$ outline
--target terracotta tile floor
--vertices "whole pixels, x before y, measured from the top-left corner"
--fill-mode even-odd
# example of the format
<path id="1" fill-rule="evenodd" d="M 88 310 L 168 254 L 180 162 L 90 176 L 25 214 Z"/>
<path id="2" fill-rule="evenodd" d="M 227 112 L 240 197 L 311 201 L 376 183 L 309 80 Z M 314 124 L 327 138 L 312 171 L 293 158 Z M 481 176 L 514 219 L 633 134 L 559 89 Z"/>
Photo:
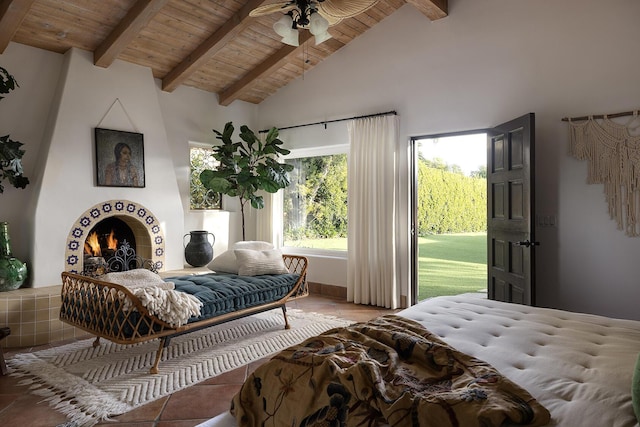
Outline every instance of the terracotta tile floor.
<path id="1" fill-rule="evenodd" d="M 160 427 L 189 427 L 194 426 L 227 410 L 232 396 L 237 392 L 247 376 L 268 359 L 263 359 L 205 381 L 155 401 L 122 415 L 114 417 L 112 421 L 99 424 L 99 426 L 111 426 L 115 424 L 119 426 Z M 41 398 L 28 392 L 28 387 L 17 385 L 19 379 L 9 376 L 0 376 L 0 426 L 41 427 L 54 427 L 66 421 L 66 417 L 53 409 L 45 402 L 41 402 Z M 286 304 L 290 308 L 296 308 L 309 311 L 333 315 L 355 321 L 365 321 L 375 317 L 397 311 L 353 304 L 338 299 L 316 295 L 311 295 L 305 298 Z M 49 346 L 40 346 L 27 349 L 5 349 L 5 357 L 10 358 L 15 352 L 35 351 Z"/>

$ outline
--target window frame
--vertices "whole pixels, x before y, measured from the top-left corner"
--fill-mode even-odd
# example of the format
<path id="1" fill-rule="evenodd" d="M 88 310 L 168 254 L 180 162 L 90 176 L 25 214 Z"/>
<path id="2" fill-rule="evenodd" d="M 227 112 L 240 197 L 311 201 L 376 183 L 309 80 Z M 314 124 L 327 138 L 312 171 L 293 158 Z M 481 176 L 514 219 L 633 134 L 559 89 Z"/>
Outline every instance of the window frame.
<path id="1" fill-rule="evenodd" d="M 284 237 L 283 206 L 280 206 L 279 212 L 280 222 L 280 242 L 278 242 L 283 252 L 297 255 L 347 259 L 347 255 L 348 249 L 344 251 L 325 249 L 293 247 L 284 245 Z M 290 153 L 285 156 L 281 156 L 281 160 L 288 160 L 302 158 L 326 156 L 340 154 L 347 154 L 347 163 L 349 159 L 349 144 L 341 144 L 337 145 L 332 145 L 306 148 L 290 149 Z"/>

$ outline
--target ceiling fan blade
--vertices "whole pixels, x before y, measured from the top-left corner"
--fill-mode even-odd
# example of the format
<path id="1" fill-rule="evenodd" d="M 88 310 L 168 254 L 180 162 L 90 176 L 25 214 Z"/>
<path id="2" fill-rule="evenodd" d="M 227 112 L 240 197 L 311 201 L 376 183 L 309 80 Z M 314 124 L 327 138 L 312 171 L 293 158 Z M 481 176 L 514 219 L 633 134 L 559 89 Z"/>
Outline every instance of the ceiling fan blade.
<path id="1" fill-rule="evenodd" d="M 318 12 L 319 14 L 325 18 L 329 22 L 329 26 L 333 26 L 339 24 L 342 20 L 342 18 L 338 18 L 333 16 L 324 14 L 323 10 L 320 8 L 319 7 Z"/>
<path id="2" fill-rule="evenodd" d="M 375 5 L 380 0 L 325 0 L 317 5 L 322 15 L 329 19 L 329 17 L 337 18 L 341 19 L 353 17 L 367 10 Z"/>
<path id="3" fill-rule="evenodd" d="M 261 6 L 254 9 L 249 13 L 249 16 L 254 17 L 262 16 L 267 15 L 273 13 L 285 13 L 296 6 L 295 1 L 285 1 Z"/>

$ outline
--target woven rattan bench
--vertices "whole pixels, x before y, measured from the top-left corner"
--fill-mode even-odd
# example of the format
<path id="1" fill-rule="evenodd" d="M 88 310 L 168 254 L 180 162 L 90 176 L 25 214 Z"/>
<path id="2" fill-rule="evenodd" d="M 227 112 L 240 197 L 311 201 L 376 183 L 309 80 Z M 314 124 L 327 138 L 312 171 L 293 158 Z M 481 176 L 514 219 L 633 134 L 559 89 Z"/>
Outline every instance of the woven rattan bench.
<path id="1" fill-rule="evenodd" d="M 183 276 L 164 279 L 176 283 L 176 290 L 184 289 L 198 297 L 200 289 L 207 294 L 206 301 L 209 306 L 200 318 L 192 319 L 186 324 L 175 327 L 150 314 L 137 297 L 124 286 L 90 277 L 67 272 L 62 272 L 62 282 L 60 320 L 95 335 L 94 346 L 98 346 L 100 337 L 119 344 L 133 344 L 160 338 L 160 342 L 155 361 L 149 372 L 157 373 L 163 350 L 167 347 L 172 337 L 272 309 L 282 308 L 286 330 L 290 327 L 286 314 L 286 301 L 308 295 L 308 289 L 306 281 L 307 257 L 291 255 L 282 255 L 290 274 L 284 275 L 271 275 L 248 277 L 233 275 L 209 275 Z M 131 300 L 133 309 L 125 310 L 120 294 Z M 219 296 L 220 301 L 216 301 L 212 296 Z"/>

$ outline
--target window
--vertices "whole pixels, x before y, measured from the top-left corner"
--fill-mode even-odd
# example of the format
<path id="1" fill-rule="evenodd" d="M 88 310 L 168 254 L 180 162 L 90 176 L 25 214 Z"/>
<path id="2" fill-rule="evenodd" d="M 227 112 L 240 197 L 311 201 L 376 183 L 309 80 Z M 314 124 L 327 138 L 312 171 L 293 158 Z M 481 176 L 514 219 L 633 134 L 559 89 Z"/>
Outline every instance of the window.
<path id="1" fill-rule="evenodd" d="M 195 210 L 222 209 L 222 195 L 207 189 L 203 186 L 199 178 L 201 172 L 206 169 L 215 169 L 219 163 L 212 157 L 213 149 L 206 147 L 192 145 L 190 148 L 190 209 Z"/>
<path id="2" fill-rule="evenodd" d="M 283 198 L 283 210 L 284 246 L 325 250 L 347 251 L 347 155 L 343 152 L 334 154 L 320 155 L 287 159 L 286 163 L 294 165 L 294 170 L 290 173 L 291 183 L 284 191 Z"/>

